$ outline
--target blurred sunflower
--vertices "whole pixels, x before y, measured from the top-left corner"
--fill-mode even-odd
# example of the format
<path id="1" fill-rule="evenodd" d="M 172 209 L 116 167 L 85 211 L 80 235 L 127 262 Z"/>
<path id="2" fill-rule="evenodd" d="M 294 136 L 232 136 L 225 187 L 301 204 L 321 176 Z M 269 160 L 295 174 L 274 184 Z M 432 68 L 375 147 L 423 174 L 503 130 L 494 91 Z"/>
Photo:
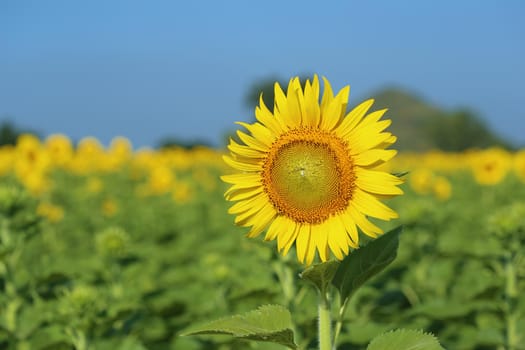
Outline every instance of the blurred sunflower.
<path id="1" fill-rule="evenodd" d="M 495 185 L 500 183 L 505 177 L 510 170 L 511 162 L 511 157 L 507 151 L 499 148 L 489 148 L 489 149 L 478 151 L 472 158 L 472 170 L 477 183 L 483 185 Z"/>
<path id="2" fill-rule="evenodd" d="M 45 142 L 45 148 L 48 153 L 53 164 L 59 166 L 63 166 L 69 162 L 72 158 L 74 153 L 73 145 L 71 141 L 67 136 L 60 134 L 53 134 L 48 137 Z"/>
<path id="3" fill-rule="evenodd" d="M 441 176 L 437 176 L 434 178 L 433 185 L 433 191 L 436 197 L 440 200 L 444 201 L 450 199 L 450 198 L 452 194 L 452 186 L 450 182 L 446 177 Z"/>
<path id="4" fill-rule="evenodd" d="M 225 161 L 240 173 L 222 176 L 222 180 L 232 185 L 225 193 L 226 200 L 237 201 L 228 211 L 236 216 L 235 224 L 251 228 L 247 237 L 257 237 L 267 228 L 265 240 L 277 240 L 278 249 L 284 256 L 295 243 L 298 261 L 311 265 L 317 251 L 322 262 L 328 260 L 330 251 L 339 259 L 343 259 L 351 247 L 358 248 L 358 227 L 368 236 L 375 237 L 383 231 L 370 222 L 366 216 L 387 220 L 399 217 L 394 211 L 379 201 L 380 198 L 398 195 L 404 193 L 397 186 L 403 182 L 397 176 L 373 169 L 395 156 L 396 151 L 384 149 L 396 142 L 396 137 L 384 130 L 391 124 L 391 120 L 379 120 L 387 110 L 379 110 L 366 115 L 374 101 L 370 99 L 357 106 L 345 116 L 349 95 L 349 86 L 345 87 L 335 97 L 329 82 L 324 78 L 324 91 L 319 104 L 320 85 L 316 75 L 311 82 L 307 80 L 303 91 L 298 77 L 291 79 L 285 94 L 277 82 L 275 86 L 275 104 L 273 113 L 265 106 L 261 95 L 260 104 L 255 111 L 257 122 L 250 124 L 238 122 L 250 132 L 236 131 L 243 145 L 231 139 L 228 147 L 232 155 L 224 157 Z"/>

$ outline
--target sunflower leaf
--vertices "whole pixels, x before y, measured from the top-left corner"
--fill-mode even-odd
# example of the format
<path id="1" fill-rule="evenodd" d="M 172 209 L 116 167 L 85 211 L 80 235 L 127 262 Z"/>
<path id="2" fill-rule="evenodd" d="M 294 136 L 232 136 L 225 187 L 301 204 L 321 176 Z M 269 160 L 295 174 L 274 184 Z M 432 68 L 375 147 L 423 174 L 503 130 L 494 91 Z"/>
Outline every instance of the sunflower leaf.
<path id="1" fill-rule="evenodd" d="M 330 261 L 318 264 L 310 266 L 303 271 L 300 275 L 302 279 L 310 282 L 316 286 L 320 292 L 324 293 L 332 281 L 339 266 L 340 262 L 338 261 Z"/>
<path id="2" fill-rule="evenodd" d="M 397 250 L 399 245 L 399 235 L 402 231 L 402 227 L 397 227 L 362 247 L 354 251 L 347 256 L 341 262 L 332 281 L 332 283 L 338 290 L 343 301 L 345 301 L 361 286 L 372 277 L 380 272 L 394 260 L 397 254 Z"/>
<path id="3" fill-rule="evenodd" d="M 259 341 L 278 343 L 292 349 L 297 349 L 294 339 L 292 328 L 291 314 L 285 307 L 278 305 L 263 305 L 257 309 L 243 314 L 222 318 L 194 328 L 182 334 L 182 336 L 209 334 L 225 334 L 238 338 Z"/>
<path id="4" fill-rule="evenodd" d="M 414 330 L 398 329 L 400 330 L 391 331 L 378 336 L 372 340 L 366 350 L 381 350 L 385 349 L 394 350 L 404 350 L 408 349 L 415 350 L 444 350 L 444 348 L 440 345 L 438 341 L 432 334 L 424 333 L 420 331 Z"/>

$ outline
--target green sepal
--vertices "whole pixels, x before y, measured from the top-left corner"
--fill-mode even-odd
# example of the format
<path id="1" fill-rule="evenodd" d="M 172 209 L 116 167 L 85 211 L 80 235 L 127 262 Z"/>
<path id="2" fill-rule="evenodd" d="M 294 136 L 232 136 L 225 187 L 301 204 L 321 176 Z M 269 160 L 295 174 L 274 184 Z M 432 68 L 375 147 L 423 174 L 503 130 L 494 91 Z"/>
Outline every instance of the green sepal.
<path id="1" fill-rule="evenodd" d="M 346 301 L 356 290 L 372 277 L 380 272 L 394 260 L 397 255 L 397 251 L 399 244 L 399 235 L 403 228 L 400 226 L 384 234 L 378 238 L 369 242 L 368 244 L 352 252 L 342 260 L 331 283 L 338 289 L 342 301 Z"/>
<path id="2" fill-rule="evenodd" d="M 329 261 L 323 263 L 312 265 L 307 268 L 299 275 L 301 279 L 308 281 L 315 285 L 320 292 L 325 292 L 332 281 L 339 266 L 341 262 L 337 261 Z"/>
<path id="3" fill-rule="evenodd" d="M 403 177 L 408 174 L 409 174 L 409 171 L 402 171 L 404 172 L 399 172 L 393 173 L 391 174 L 399 178 Z"/>
<path id="4" fill-rule="evenodd" d="M 382 350 L 386 349 L 391 350 L 445 350 L 439 343 L 437 339 L 431 334 L 420 331 L 414 330 L 398 329 L 400 330 L 391 331 L 378 336 L 371 341 L 366 350 Z"/>
<path id="5" fill-rule="evenodd" d="M 285 307 L 278 305 L 264 305 L 255 310 L 251 311 L 244 314 L 225 317 L 191 329 L 180 335 L 185 336 L 204 334 L 221 334 L 230 335 L 237 338 L 276 343 L 286 346 L 292 349 L 297 349 L 297 345 L 294 342 L 294 335 L 292 329 L 291 313 Z"/>

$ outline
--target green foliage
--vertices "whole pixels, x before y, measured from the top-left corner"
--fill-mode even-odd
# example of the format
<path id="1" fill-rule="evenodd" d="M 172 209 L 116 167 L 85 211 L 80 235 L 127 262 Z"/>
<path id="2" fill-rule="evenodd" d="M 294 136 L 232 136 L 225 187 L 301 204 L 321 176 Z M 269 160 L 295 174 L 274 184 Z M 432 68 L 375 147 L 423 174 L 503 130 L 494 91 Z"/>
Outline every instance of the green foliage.
<path id="1" fill-rule="evenodd" d="M 301 270 L 292 250 L 284 260 L 277 256 L 275 244 L 243 237 L 247 229 L 234 226 L 223 197 L 225 186 L 219 182 L 209 190 L 195 176 L 196 171 L 205 172 L 214 179 L 223 171 L 203 166 L 178 172 L 177 179 L 190 182 L 195 190 L 188 202 L 178 204 L 170 195 L 140 196 L 136 190 L 147 180 L 130 169 L 84 176 L 61 171 L 52 174 L 53 188 L 42 200 L 64 208 L 64 219 L 55 223 L 40 219 L 36 214 L 37 201 L 6 177 L 0 179 L 0 233 L 9 232 L 9 236 L 2 236 L 0 263 L 0 348 L 29 349 L 189 349 L 282 349 L 282 345 L 269 342 L 249 342 L 224 336 L 179 337 L 180 333 L 191 325 L 229 315 L 242 314 L 263 304 L 284 304 L 293 315 L 289 328 L 294 330 L 294 340 L 300 349 L 314 348 L 316 344 L 316 312 L 317 296 L 313 287 L 296 277 Z M 339 349 L 365 349 L 374 337 L 395 328 L 418 329 L 433 333 L 446 349 L 497 349 L 513 343 L 521 346 L 525 324 L 525 266 L 522 209 L 525 187 L 517 178 L 510 176 L 501 184 L 489 187 L 476 186 L 469 174 L 457 173 L 449 176 L 453 191 L 450 201 L 440 202 L 430 196 L 419 196 L 406 185 L 404 197 L 388 201 L 401 217 L 393 225 L 403 224 L 403 237 L 394 261 L 353 293 L 341 321 Z M 108 197 L 114 199 L 117 209 L 113 216 L 106 216 L 101 207 Z M 90 192 L 85 189 L 94 176 L 103 184 L 101 192 Z M 328 279 L 309 278 L 326 285 Z M 510 324 L 514 326 L 515 332 L 507 332 Z"/>
<path id="2" fill-rule="evenodd" d="M 327 290 L 340 266 L 340 261 L 329 261 L 327 262 L 313 265 L 305 269 L 300 275 L 301 278 L 313 284 L 319 291 L 323 292 Z"/>
<path id="3" fill-rule="evenodd" d="M 445 350 L 440 345 L 436 338 L 430 334 L 426 334 L 422 332 L 413 330 L 406 330 L 402 329 L 400 330 L 392 331 L 379 336 L 374 339 L 367 348 L 367 350 L 408 350 L 406 349 L 415 350 Z"/>
<path id="4" fill-rule="evenodd" d="M 182 335 L 215 334 L 227 334 L 239 338 L 269 342 L 273 342 L 284 345 L 292 349 L 296 349 L 297 347 L 294 342 L 293 337 L 292 325 L 290 312 L 282 306 L 276 305 L 264 305 L 255 310 L 242 315 L 237 315 L 216 320 L 186 332 Z"/>
<path id="5" fill-rule="evenodd" d="M 515 202 L 508 206 L 503 207 L 493 213 L 488 219 L 488 230 L 500 237 L 505 238 L 518 233 L 524 234 L 525 230 L 525 202 Z"/>
<path id="6" fill-rule="evenodd" d="M 23 255 L 30 241 L 40 233 L 40 221 L 35 212 L 36 202 L 21 187 L 7 183 L 0 184 L 0 346 L 6 342 L 12 345 L 25 342 L 38 327 L 42 317 L 29 318 L 28 308 L 26 304 L 28 277 L 24 270 L 24 262 Z"/>
<path id="7" fill-rule="evenodd" d="M 348 298 L 368 280 L 380 272 L 391 263 L 393 262 L 397 254 L 397 250 L 399 245 L 399 235 L 401 232 L 401 226 L 371 241 L 365 246 L 355 250 L 344 259 L 338 268 L 332 281 L 333 284 L 338 290 L 343 301 Z"/>

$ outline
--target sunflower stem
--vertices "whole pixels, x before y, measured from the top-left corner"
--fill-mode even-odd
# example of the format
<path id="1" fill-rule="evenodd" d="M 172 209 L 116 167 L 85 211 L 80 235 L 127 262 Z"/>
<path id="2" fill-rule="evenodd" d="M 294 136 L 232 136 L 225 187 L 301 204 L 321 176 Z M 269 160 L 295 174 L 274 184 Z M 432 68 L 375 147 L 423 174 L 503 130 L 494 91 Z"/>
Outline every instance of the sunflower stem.
<path id="1" fill-rule="evenodd" d="M 332 350 L 331 327 L 331 311 L 330 302 L 326 291 L 320 291 L 319 296 L 319 310 L 318 308 L 319 316 L 319 329 L 318 327 L 319 335 L 319 350 Z"/>
<path id="2" fill-rule="evenodd" d="M 333 350 L 335 350 L 337 345 L 337 341 L 339 336 L 342 329 L 344 315 L 350 298 L 346 298 L 340 308 L 338 318 L 336 323 L 335 328 L 333 339 Z"/>

